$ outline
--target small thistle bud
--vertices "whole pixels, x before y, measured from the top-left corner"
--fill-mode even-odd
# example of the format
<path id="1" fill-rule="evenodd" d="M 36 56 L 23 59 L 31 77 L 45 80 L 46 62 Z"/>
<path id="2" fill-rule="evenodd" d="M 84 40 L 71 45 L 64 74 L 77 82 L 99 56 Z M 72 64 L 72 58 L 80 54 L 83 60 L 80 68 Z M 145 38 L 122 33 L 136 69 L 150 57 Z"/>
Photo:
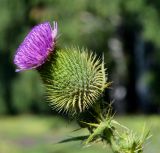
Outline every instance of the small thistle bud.
<path id="1" fill-rule="evenodd" d="M 104 62 L 97 58 L 93 53 L 89 53 L 88 51 L 83 49 L 81 50 L 77 48 L 68 48 L 61 50 L 57 50 L 52 59 L 51 59 L 41 67 L 40 72 L 46 88 L 47 97 L 49 101 L 57 111 L 69 112 L 73 114 L 76 113 L 81 112 L 87 109 L 95 103 L 104 90 L 106 83 L 106 79 L 104 66 Z"/>

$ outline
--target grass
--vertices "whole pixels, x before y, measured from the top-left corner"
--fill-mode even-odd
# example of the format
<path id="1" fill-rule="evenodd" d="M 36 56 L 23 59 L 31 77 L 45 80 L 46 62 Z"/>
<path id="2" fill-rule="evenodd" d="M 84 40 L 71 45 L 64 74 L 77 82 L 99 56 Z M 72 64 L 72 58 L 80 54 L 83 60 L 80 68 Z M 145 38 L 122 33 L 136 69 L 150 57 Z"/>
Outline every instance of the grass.
<path id="1" fill-rule="evenodd" d="M 111 151 L 107 146 L 105 147 L 101 144 L 96 144 L 89 147 L 82 147 L 81 142 L 72 142 L 59 144 L 58 142 L 66 138 L 69 138 L 75 135 L 83 135 L 87 134 L 87 131 L 83 130 L 72 132 L 79 127 L 76 124 L 68 122 L 62 119 L 57 117 L 46 116 L 19 116 L 17 117 L 0 117 L 0 153 L 72 153 L 111 153 Z M 142 129 L 145 121 L 148 128 L 150 127 L 152 136 L 148 143 L 145 145 L 145 149 L 144 153 L 159 153 L 160 135 L 159 128 L 160 130 L 160 117 L 156 116 L 127 116 L 125 117 L 118 117 L 117 120 L 132 129 L 138 133 L 140 133 Z"/>

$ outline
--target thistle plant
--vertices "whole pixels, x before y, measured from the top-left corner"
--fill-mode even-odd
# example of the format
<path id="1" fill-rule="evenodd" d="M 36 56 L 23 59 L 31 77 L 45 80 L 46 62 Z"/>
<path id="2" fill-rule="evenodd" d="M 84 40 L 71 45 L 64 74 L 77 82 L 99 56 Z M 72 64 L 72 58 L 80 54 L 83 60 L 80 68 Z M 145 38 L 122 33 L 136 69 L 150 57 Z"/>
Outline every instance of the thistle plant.
<path id="1" fill-rule="evenodd" d="M 58 26 L 55 21 L 53 28 L 51 26 L 49 22 L 45 22 L 34 27 L 31 31 L 26 37 L 18 49 L 16 53 L 14 58 L 14 62 L 18 67 L 15 71 L 20 71 L 32 69 L 36 69 L 40 75 L 42 79 L 44 86 L 46 90 L 46 97 L 53 109 L 57 111 L 61 114 L 63 113 L 68 114 L 73 119 L 77 121 L 81 128 L 87 128 L 89 132 L 88 136 L 80 137 L 83 138 L 84 145 L 92 144 L 92 143 L 100 141 L 110 145 L 114 153 L 143 153 L 143 144 L 149 137 L 148 131 L 141 133 L 143 134 L 139 137 L 131 130 L 126 127 L 115 120 L 112 111 L 112 107 L 107 107 L 103 100 L 103 91 L 111 84 L 107 80 L 106 70 L 104 66 L 104 62 L 103 58 L 99 58 L 92 52 L 85 49 L 81 49 L 77 47 L 73 47 L 61 49 L 56 49 L 56 43 Z M 74 140 L 79 140 L 79 136 L 71 139 L 65 140 L 63 142 Z"/>

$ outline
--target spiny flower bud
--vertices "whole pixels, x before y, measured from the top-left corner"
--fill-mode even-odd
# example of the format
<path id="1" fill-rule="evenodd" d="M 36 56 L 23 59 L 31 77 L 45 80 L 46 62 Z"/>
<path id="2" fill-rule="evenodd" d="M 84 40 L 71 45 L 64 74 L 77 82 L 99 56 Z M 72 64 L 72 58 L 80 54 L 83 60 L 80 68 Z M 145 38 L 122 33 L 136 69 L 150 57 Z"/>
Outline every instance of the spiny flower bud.
<path id="1" fill-rule="evenodd" d="M 97 58 L 93 53 L 89 53 L 88 51 L 83 49 L 81 50 L 77 48 L 65 48 L 67 49 L 57 50 L 53 56 L 48 62 L 44 64 L 40 70 L 40 72 L 46 88 L 47 97 L 50 103 L 56 110 L 66 112 L 72 113 L 72 114 L 81 112 L 87 109 L 95 103 L 103 92 L 106 85 L 106 79 L 104 66 L 104 62 Z"/>

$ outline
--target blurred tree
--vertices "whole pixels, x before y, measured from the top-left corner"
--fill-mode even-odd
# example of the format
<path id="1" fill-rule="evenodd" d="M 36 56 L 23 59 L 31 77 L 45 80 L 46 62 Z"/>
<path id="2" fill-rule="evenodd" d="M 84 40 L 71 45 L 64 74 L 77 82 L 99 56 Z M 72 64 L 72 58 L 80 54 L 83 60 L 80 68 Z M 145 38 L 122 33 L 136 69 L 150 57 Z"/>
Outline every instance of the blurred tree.
<path id="1" fill-rule="evenodd" d="M 0 58 L 0 109 L 1 113 L 5 113 L 38 112 L 50 112 L 50 110 L 42 97 L 43 93 L 43 89 L 40 84 L 40 79 L 35 72 L 16 73 L 14 72 L 15 68 L 13 64 L 13 56 L 17 47 L 22 41 L 30 28 L 36 24 L 47 20 L 51 22 L 57 19 L 59 27 L 59 33 L 58 44 L 61 47 L 72 45 L 78 45 L 82 47 L 86 47 L 97 52 L 100 56 L 104 53 L 106 65 L 108 67 L 109 79 L 114 81 L 113 88 L 115 89 L 110 91 L 110 95 L 115 101 L 115 106 L 117 111 L 123 113 L 127 111 L 132 112 L 142 110 L 145 112 L 158 111 L 159 101 L 160 97 L 159 94 L 160 90 L 159 85 L 160 54 L 159 50 L 160 46 L 159 39 L 160 36 L 159 31 L 160 22 L 159 15 L 160 2 L 157 0 L 153 1 L 143 0 L 126 0 L 116 0 L 112 1 L 108 0 L 80 0 L 24 0 L 0 0 Z M 106 100 L 108 100 L 108 96 L 106 96 Z"/>

